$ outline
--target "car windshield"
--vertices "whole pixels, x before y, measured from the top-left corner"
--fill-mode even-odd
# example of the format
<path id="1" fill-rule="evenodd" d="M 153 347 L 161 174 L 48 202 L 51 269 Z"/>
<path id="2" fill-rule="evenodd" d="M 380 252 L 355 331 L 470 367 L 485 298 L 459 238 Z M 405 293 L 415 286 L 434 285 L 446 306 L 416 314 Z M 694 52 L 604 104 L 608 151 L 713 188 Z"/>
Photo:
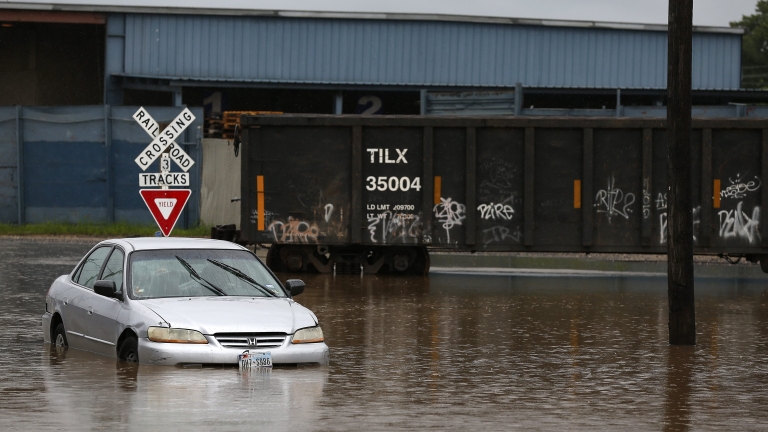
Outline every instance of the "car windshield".
<path id="1" fill-rule="evenodd" d="M 287 297 L 277 282 L 263 265 L 250 252 L 239 250 L 153 250 L 151 251 L 138 251 L 131 254 L 130 263 L 130 296 L 135 299 L 143 299 L 171 297 L 236 296 L 265 297 Z"/>

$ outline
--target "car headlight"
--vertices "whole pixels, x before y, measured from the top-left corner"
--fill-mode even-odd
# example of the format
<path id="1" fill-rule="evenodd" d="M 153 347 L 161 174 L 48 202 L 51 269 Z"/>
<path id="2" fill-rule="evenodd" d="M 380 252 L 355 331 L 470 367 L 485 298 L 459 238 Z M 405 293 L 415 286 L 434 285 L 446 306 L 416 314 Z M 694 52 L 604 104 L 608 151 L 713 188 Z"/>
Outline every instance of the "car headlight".
<path id="1" fill-rule="evenodd" d="M 296 344 L 303 343 L 312 343 L 323 342 L 324 338 L 322 330 L 320 326 L 315 326 L 317 327 L 306 328 L 296 331 L 292 338 L 292 343 Z"/>
<path id="2" fill-rule="evenodd" d="M 161 327 L 148 327 L 148 336 L 150 340 L 156 342 L 177 343 L 200 344 L 207 344 L 208 342 L 204 335 L 198 331 L 186 329 L 169 328 Z"/>

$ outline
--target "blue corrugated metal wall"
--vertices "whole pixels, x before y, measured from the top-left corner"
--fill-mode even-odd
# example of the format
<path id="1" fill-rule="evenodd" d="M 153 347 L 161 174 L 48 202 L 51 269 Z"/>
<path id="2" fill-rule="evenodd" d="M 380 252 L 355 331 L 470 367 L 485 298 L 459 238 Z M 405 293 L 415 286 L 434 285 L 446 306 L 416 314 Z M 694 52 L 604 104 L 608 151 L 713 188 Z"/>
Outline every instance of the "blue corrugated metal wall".
<path id="1" fill-rule="evenodd" d="M 189 79 L 326 84 L 495 87 L 513 87 L 517 81 L 528 87 L 641 88 L 666 88 L 666 33 L 657 31 L 554 27 L 476 23 L 375 20 L 126 14 L 125 19 L 124 75 Z M 740 86 L 741 34 L 695 33 L 693 37 L 693 87 L 697 89 L 734 89 Z"/>
<path id="2" fill-rule="evenodd" d="M 92 222 L 125 221 L 136 223 L 152 223 L 152 218 L 138 192 L 138 175 L 140 170 L 133 160 L 152 140 L 131 116 L 139 107 L 81 106 L 59 107 L 1 107 L 0 113 L 0 164 L 9 174 L 0 167 L 0 222 L 13 223 L 36 223 L 48 221 Z M 197 119 L 186 131 L 179 142 L 196 163 L 191 171 L 190 182 L 193 193 L 177 225 L 181 227 L 196 226 L 199 220 L 200 167 L 202 166 L 199 128 L 202 124 L 203 113 L 201 108 L 193 108 L 193 112 Z M 181 111 L 179 107 L 151 107 L 146 110 L 159 122 L 169 122 Z M 18 181 L 18 158 L 20 148 L 22 164 L 21 182 Z M 157 160 L 147 171 L 158 172 Z M 15 137 L 20 133 L 22 144 L 19 148 Z M 22 212 L 18 212 L 18 201 L 22 202 Z M 17 132 L 16 124 L 22 127 Z"/>
<path id="3" fill-rule="evenodd" d="M 17 221 L 18 217 L 18 177 L 17 128 L 16 124 L 17 120 L 17 107 L 0 107 L 0 222 L 8 223 Z"/>

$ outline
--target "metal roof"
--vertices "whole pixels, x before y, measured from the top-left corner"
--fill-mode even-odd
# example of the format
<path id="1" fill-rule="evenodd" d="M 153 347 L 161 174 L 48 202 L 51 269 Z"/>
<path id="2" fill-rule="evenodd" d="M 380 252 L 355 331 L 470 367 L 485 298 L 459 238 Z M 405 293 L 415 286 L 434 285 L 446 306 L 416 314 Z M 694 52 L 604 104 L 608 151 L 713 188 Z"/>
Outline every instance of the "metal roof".
<path id="1" fill-rule="evenodd" d="M 323 11 L 312 11 L 251 8 L 243 8 L 241 3 L 228 5 L 226 1 L 220 2 L 218 7 L 183 7 L 173 6 L 174 2 L 164 2 L 160 0 L 153 6 L 137 5 L 132 1 L 109 1 L 79 0 L 78 4 L 36 1 L 0 1 L 0 8 L 65 11 L 167 14 L 249 16 L 265 16 L 295 18 L 319 18 L 422 21 L 437 21 L 506 24 L 557 27 L 600 28 L 627 30 L 656 31 L 667 32 L 667 26 L 662 24 L 654 24 L 546 19 L 443 14 L 435 13 L 395 13 Z M 740 28 L 705 26 L 693 26 L 693 32 L 743 34 L 744 30 Z"/>
<path id="2" fill-rule="evenodd" d="M 470 22 L 360 19 L 140 14 L 114 14 L 108 18 L 108 35 L 124 44 L 123 61 L 118 71 L 108 66 L 112 74 L 169 80 L 317 85 L 373 85 L 378 86 L 492 88 L 514 87 L 517 81 L 528 87 L 659 89 L 666 88 L 667 38 L 663 31 L 587 26 L 549 26 Z M 740 84 L 741 35 L 730 32 L 712 33 L 698 32 L 693 35 L 693 89 L 738 89 Z"/>

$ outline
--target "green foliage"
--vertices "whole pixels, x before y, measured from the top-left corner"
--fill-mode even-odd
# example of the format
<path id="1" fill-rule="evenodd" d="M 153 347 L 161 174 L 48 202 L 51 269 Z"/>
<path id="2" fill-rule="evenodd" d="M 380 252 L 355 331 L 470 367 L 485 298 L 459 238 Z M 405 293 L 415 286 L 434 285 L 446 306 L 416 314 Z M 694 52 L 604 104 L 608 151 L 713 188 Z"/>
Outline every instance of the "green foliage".
<path id="1" fill-rule="evenodd" d="M 153 236 L 160 229 L 155 225 L 132 224 L 124 222 L 117 222 L 112 224 L 82 223 L 75 224 L 60 222 L 47 222 L 39 224 L 18 225 L 12 224 L 0 224 L 0 235 L 15 235 L 19 236 L 34 235 L 57 236 L 89 236 L 105 238 L 116 238 L 142 236 Z M 190 229 L 175 228 L 172 233 L 172 237 L 208 237 L 211 229 L 205 225 Z"/>
<path id="2" fill-rule="evenodd" d="M 731 27 L 742 28 L 747 31 L 743 38 L 742 51 L 742 86 L 749 88 L 764 88 L 768 87 L 768 0 L 758 0 L 756 7 L 755 14 L 747 16 L 743 16 L 742 20 L 730 23 Z"/>

